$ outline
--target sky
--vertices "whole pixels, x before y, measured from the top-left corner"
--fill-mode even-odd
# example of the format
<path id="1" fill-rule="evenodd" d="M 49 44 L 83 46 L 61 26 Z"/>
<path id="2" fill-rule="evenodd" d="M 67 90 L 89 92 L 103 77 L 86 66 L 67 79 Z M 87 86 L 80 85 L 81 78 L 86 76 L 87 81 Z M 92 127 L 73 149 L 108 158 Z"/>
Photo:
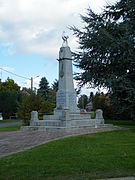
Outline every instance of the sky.
<path id="1" fill-rule="evenodd" d="M 79 14 L 85 15 L 89 6 L 94 12 L 100 13 L 103 9 L 106 3 L 113 4 L 117 1 L 115 0 L 50 0 L 0 0 L 0 67 L 8 71 L 16 74 L 25 78 L 18 77 L 5 71 L 0 70 L 0 78 L 3 82 L 9 77 L 13 79 L 19 86 L 24 87 L 30 88 L 30 78 L 33 77 L 34 81 L 34 87 L 38 88 L 39 81 L 42 77 L 46 77 L 51 87 L 51 85 L 55 79 L 58 79 L 58 58 L 59 50 L 62 44 L 62 39 L 61 37 L 64 30 L 69 37 L 68 43 L 72 51 L 76 51 L 78 46 L 76 37 L 73 36 L 73 32 L 69 30 L 68 26 L 82 27 L 82 21 Z M 82 93 L 89 94 L 90 91 L 97 91 L 83 88 Z M 77 72 L 77 68 L 73 68 L 73 73 Z"/>

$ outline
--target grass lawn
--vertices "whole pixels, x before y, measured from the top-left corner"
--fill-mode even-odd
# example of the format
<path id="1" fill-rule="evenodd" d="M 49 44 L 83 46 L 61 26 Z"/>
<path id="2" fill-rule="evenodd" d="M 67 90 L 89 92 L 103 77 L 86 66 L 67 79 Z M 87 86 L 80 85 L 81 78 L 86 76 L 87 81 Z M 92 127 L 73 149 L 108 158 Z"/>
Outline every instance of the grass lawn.
<path id="1" fill-rule="evenodd" d="M 1 120 L 0 123 L 4 123 L 17 122 L 21 120 L 16 119 L 4 119 L 6 120 Z"/>
<path id="2" fill-rule="evenodd" d="M 135 129 L 135 121 L 127 120 L 105 120 L 105 124 L 112 124 L 116 126 L 125 127 L 126 128 Z"/>
<path id="3" fill-rule="evenodd" d="M 22 126 L 14 126 L 10 127 L 2 127 L 0 128 L 0 132 L 7 132 L 12 131 L 16 131 L 20 130 L 20 127 Z"/>
<path id="4" fill-rule="evenodd" d="M 15 126 L 1 127 L 0 128 L 0 133 L 3 132 L 16 131 L 20 130 L 21 125 L 13 125 Z M 21 120 L 15 119 L 9 119 L 1 121 L 0 120 L 0 124 L 4 124 L 13 123 L 19 122 Z"/>
<path id="5" fill-rule="evenodd" d="M 114 177 L 135 176 L 135 127 L 127 130 L 120 131 L 108 132 L 86 135 L 76 137 L 72 137 L 61 140 L 51 142 L 47 144 L 39 146 L 30 150 L 10 156 L 6 157 L 0 159 L 0 179 L 3 180 L 7 179 L 22 180 L 34 180 L 55 179 L 62 180 L 76 179 L 74 180 L 83 179 L 94 179 L 99 178 Z"/>

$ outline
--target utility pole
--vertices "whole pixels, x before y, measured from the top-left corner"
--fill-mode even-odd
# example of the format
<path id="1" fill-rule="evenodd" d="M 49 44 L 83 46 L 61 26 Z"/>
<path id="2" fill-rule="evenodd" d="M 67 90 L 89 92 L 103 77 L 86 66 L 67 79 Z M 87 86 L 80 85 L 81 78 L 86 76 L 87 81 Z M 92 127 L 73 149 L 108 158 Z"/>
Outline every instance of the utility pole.
<path id="1" fill-rule="evenodd" d="M 33 77 L 31 77 L 31 93 L 33 90 Z"/>
<path id="2" fill-rule="evenodd" d="M 1 71 L 0 84 L 2 81 L 2 68 Z"/>
<path id="3" fill-rule="evenodd" d="M 35 78 L 31 77 L 30 81 L 31 79 L 31 92 L 33 92 L 33 79 L 38 78 L 36 77 L 40 77 L 39 76 L 33 77 Z"/>

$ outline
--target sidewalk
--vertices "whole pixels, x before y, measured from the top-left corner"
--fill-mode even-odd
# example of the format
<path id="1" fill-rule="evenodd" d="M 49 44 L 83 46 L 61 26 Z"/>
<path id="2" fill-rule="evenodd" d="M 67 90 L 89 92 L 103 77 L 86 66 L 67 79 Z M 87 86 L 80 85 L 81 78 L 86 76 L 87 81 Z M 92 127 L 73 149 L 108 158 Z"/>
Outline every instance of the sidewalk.
<path id="1" fill-rule="evenodd" d="M 23 151 L 42 144 L 55 140 L 60 139 L 62 139 L 66 137 L 75 136 L 80 135 L 93 133 L 100 132 L 116 130 L 118 129 L 114 127 L 112 128 L 95 128 L 83 129 L 79 130 L 77 129 L 73 131 L 69 132 L 63 131 L 55 131 L 51 132 L 37 131 L 24 131 L 8 132 L 0 133 L 0 157 L 6 156 L 12 154 Z"/>

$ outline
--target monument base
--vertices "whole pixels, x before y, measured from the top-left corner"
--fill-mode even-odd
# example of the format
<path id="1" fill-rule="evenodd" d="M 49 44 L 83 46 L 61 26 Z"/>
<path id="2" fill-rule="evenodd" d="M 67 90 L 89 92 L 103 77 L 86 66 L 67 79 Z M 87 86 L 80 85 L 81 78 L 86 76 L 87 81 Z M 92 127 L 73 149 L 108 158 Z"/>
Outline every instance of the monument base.
<path id="1" fill-rule="evenodd" d="M 102 114 L 102 110 L 97 110 L 96 113 L 96 118 L 91 120 L 90 113 L 79 114 L 81 113 L 77 111 L 76 112 L 72 112 L 68 109 L 61 110 L 59 109 L 55 109 L 54 114 L 55 115 L 47 115 L 43 116 L 43 120 L 38 120 L 38 117 L 37 112 L 33 111 L 31 114 L 30 126 L 24 126 L 20 129 L 23 130 L 32 130 L 43 131 L 64 130 L 68 131 L 76 129 L 93 128 L 109 127 L 113 127 L 113 125 L 108 125 L 104 124 L 104 120 Z"/>
<path id="2" fill-rule="evenodd" d="M 91 130 L 96 128 L 97 129 L 105 129 L 103 130 L 109 129 L 113 129 L 114 127 L 113 125 L 109 124 L 103 124 L 105 125 L 100 125 L 96 127 L 94 126 L 89 126 L 81 127 L 83 126 L 79 127 L 72 127 L 68 128 L 66 127 L 62 127 L 46 126 L 23 126 L 21 127 L 21 131 L 42 131 L 49 132 L 53 132 L 57 131 L 61 132 L 65 131 L 63 132 L 71 132 L 77 130 L 79 130 L 81 132 L 83 130 L 89 130 L 89 129 Z"/>

